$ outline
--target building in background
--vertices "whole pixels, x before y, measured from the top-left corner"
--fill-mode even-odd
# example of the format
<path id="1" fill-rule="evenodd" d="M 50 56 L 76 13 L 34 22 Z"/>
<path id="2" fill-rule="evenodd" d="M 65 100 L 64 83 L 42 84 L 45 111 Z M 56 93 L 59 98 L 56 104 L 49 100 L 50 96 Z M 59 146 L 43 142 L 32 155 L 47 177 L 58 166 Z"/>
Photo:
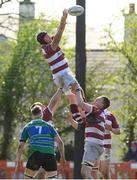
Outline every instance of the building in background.
<path id="1" fill-rule="evenodd" d="M 121 60 L 122 56 L 114 52 L 111 52 L 107 49 L 106 49 L 99 45 L 102 43 L 100 37 L 102 36 L 101 32 L 96 31 L 92 28 L 87 27 L 86 31 L 87 43 L 87 70 L 90 70 L 95 67 L 95 66 L 104 64 L 105 69 L 103 70 L 114 73 L 113 72 L 122 68 Z M 30 20 L 35 18 L 35 4 L 29 0 L 25 0 L 21 2 L 19 2 L 19 6 L 16 8 L 20 9 L 18 14 L 11 13 L 13 14 L 3 14 L 3 16 L 0 16 L 0 21 L 4 22 L 3 23 L 3 27 L 0 28 L 0 33 L 1 31 L 0 38 L 0 42 L 4 41 L 8 38 L 10 37 L 11 38 L 16 39 L 16 33 L 18 32 L 19 24 L 19 20 Z M 130 28 L 126 28 L 128 23 L 132 20 L 133 21 L 137 22 L 137 16 L 135 12 L 135 5 L 130 3 L 129 8 L 129 12 L 125 17 L 125 31 L 124 40 L 129 41 L 129 37 L 132 32 L 133 32 Z M 75 46 L 75 25 L 73 24 L 68 24 L 66 28 L 66 34 L 68 37 L 68 43 L 72 46 L 70 47 Z M 114 108 L 118 106 L 114 105 Z M 116 158 L 114 155 L 115 159 L 113 160 L 116 160 Z"/>
<path id="2" fill-rule="evenodd" d="M 30 1 L 32 0 L 25 0 L 21 2 L 19 2 L 19 14 L 20 20 L 31 20 L 35 18 L 35 3 L 33 2 Z"/>
<path id="3" fill-rule="evenodd" d="M 17 4 L 16 2 L 16 11 L 18 12 L 12 13 L 14 12 L 5 12 L 1 14 L 0 15 L 0 33 L 1 31 L 0 38 L 0 42 L 2 42 L 9 38 L 10 39 L 16 40 L 16 36 L 19 28 L 19 23 L 25 20 L 31 20 L 35 18 L 35 3 L 30 0 L 23 0 L 25 1 L 21 1 Z M 17 10 L 18 8 L 18 11 Z"/>

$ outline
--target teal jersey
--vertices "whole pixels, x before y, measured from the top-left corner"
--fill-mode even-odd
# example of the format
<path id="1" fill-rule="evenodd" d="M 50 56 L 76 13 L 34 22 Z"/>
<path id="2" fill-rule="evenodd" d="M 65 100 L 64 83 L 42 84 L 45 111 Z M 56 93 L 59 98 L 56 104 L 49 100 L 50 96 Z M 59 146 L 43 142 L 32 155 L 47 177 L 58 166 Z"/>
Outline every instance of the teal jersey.
<path id="1" fill-rule="evenodd" d="M 33 120 L 27 124 L 26 125 L 23 129 L 23 132 L 22 130 L 20 141 L 22 141 L 26 142 L 27 139 L 29 139 L 29 143 L 30 153 L 31 154 L 36 151 L 38 151 L 44 153 L 55 154 L 54 149 L 54 137 L 58 134 L 56 130 L 49 124 L 41 119 L 36 119 L 34 120 Z"/>

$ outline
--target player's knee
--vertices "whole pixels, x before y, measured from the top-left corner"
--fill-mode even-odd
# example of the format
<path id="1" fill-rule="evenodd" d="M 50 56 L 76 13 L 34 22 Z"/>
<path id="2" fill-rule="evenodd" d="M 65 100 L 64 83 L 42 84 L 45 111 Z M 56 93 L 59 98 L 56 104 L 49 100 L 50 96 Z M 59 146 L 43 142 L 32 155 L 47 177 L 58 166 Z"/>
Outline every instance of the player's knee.
<path id="1" fill-rule="evenodd" d="M 58 179 L 56 174 L 55 176 L 47 177 L 47 179 Z"/>
<path id="2" fill-rule="evenodd" d="M 94 171 L 94 172 L 98 172 L 98 168 L 97 165 L 96 167 L 94 163 L 87 161 L 86 161 L 82 163 L 81 173 L 82 177 L 88 179 L 88 178 L 92 178 L 91 172 Z"/>
<path id="3" fill-rule="evenodd" d="M 91 179 L 92 178 L 90 169 L 87 167 L 82 166 L 81 171 L 81 176 L 85 179 Z"/>
<path id="4" fill-rule="evenodd" d="M 109 179 L 109 172 L 102 172 L 102 175 L 104 179 Z"/>
<path id="5" fill-rule="evenodd" d="M 91 174 L 92 166 L 88 164 L 90 163 L 85 162 L 83 164 L 82 162 L 81 174 L 84 179 L 87 179 L 92 178 Z"/>
<path id="6" fill-rule="evenodd" d="M 47 176 L 47 179 L 57 179 L 57 171 L 53 171 L 49 172 L 46 172 Z"/>
<path id="7" fill-rule="evenodd" d="M 33 179 L 35 177 L 25 174 L 24 175 L 24 179 Z"/>
<path id="8" fill-rule="evenodd" d="M 81 175 L 85 180 L 87 177 L 87 170 L 86 172 L 85 167 L 82 166 L 81 171 Z"/>

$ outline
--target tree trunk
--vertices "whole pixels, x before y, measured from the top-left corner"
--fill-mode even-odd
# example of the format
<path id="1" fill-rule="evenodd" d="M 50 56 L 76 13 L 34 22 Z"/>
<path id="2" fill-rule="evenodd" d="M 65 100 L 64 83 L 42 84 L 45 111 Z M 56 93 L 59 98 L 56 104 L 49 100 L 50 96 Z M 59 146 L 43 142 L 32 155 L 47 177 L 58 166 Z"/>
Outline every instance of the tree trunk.
<path id="1" fill-rule="evenodd" d="M 76 77 L 77 79 L 84 91 L 85 93 L 86 85 L 85 87 L 86 71 L 86 61 L 85 36 L 85 12 L 84 14 L 78 17 L 77 16 L 76 27 Z M 81 179 L 81 163 L 83 155 L 84 139 L 84 131 L 80 131 L 80 132 L 75 131 L 75 139 L 74 146 L 75 144 L 74 153 L 74 178 L 77 179 Z M 80 5 L 85 8 L 85 0 L 77 0 L 77 4 Z"/>
<path id="2" fill-rule="evenodd" d="M 4 123 L 3 128 L 4 126 L 3 139 L 4 139 L 1 150 L 0 159 L 7 159 L 8 157 L 9 155 L 10 157 L 9 150 L 9 146 L 11 145 L 11 141 L 13 136 L 12 130 L 10 129 L 12 129 L 12 125 L 14 117 L 14 113 L 12 112 L 12 108 L 10 107 L 6 109 L 4 119 Z"/>

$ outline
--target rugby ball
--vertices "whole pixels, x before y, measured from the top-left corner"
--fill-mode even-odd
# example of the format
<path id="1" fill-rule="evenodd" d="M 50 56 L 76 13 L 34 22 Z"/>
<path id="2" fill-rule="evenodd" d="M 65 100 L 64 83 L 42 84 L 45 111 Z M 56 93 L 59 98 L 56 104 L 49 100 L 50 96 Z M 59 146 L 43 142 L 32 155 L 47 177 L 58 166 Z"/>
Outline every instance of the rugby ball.
<path id="1" fill-rule="evenodd" d="M 79 16 L 83 14 L 84 12 L 84 8 L 82 6 L 78 5 L 73 5 L 75 6 L 70 6 L 72 7 L 68 8 L 68 13 L 72 16 Z"/>

